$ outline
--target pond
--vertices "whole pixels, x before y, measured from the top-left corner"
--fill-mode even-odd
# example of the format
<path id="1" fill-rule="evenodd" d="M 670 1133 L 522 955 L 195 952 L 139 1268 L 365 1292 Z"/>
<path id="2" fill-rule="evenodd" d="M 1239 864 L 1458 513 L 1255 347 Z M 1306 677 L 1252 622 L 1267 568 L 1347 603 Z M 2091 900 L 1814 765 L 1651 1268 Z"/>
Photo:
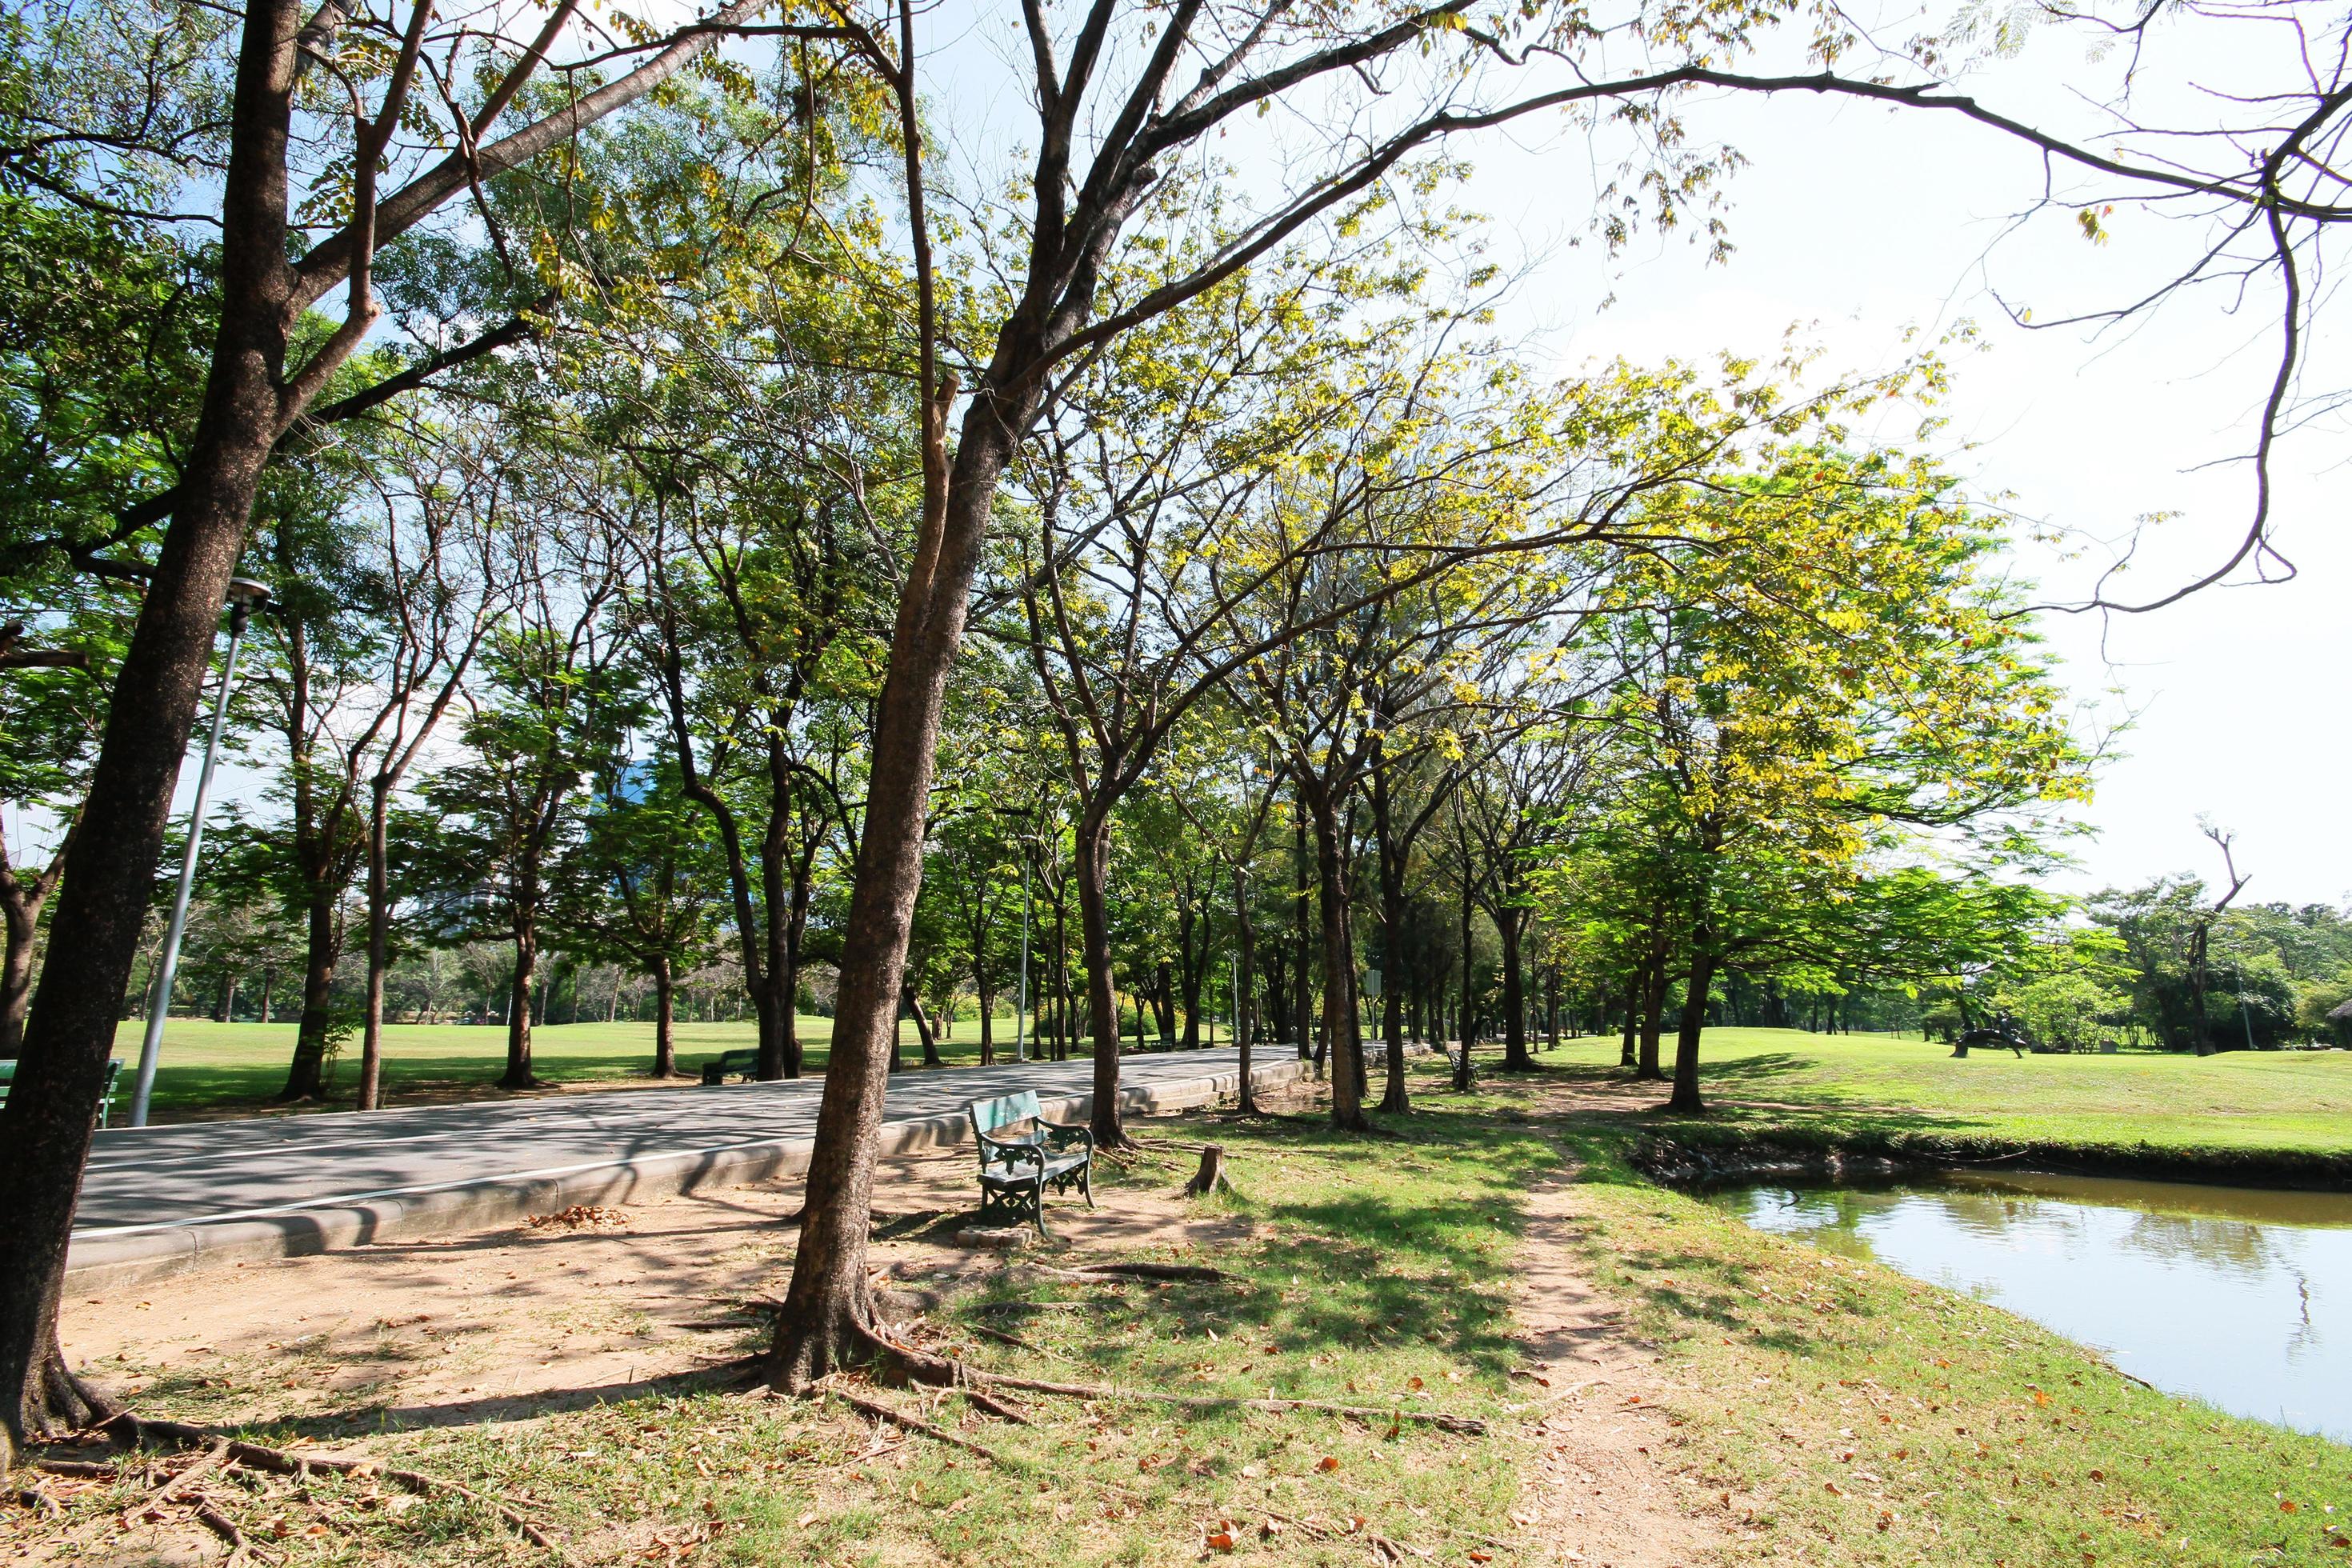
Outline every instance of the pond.
<path id="1" fill-rule="evenodd" d="M 1969 1173 L 1889 1188 L 1739 1186 L 1717 1190 L 1709 1198 L 1759 1229 L 1797 1236 L 1826 1248 L 1874 1258 L 1918 1278 L 1975 1294 L 2105 1352 L 2119 1368 L 2169 1393 L 2196 1396 L 2232 1413 L 2352 1442 L 2352 1194 L 2291 1192 L 2066 1175 Z"/>

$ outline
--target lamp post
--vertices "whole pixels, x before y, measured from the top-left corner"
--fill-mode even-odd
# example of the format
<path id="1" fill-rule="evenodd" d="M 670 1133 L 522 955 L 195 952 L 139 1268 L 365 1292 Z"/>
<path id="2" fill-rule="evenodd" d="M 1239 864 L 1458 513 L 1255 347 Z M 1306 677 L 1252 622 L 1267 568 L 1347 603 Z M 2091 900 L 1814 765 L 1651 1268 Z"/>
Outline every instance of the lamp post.
<path id="1" fill-rule="evenodd" d="M 253 611 L 270 600 L 270 590 L 263 584 L 246 578 L 233 578 L 228 585 L 229 642 L 205 754 L 192 807 L 189 829 L 176 895 L 161 953 L 132 1095 L 129 1123 L 132 1128 L 147 1125 L 152 1086 L 194 883 L 197 868 L 206 811 L 242 636 Z"/>
<path id="2" fill-rule="evenodd" d="M 1028 984 L 1031 931 L 1030 890 L 1031 863 L 1034 847 L 1034 831 L 1023 837 L 1022 949 L 1016 1006 L 1015 1064 L 1027 1062 L 1025 1023 L 1028 1011 Z M 1034 815 L 1028 808 L 1015 808 L 1007 814 L 1029 824 Z"/>

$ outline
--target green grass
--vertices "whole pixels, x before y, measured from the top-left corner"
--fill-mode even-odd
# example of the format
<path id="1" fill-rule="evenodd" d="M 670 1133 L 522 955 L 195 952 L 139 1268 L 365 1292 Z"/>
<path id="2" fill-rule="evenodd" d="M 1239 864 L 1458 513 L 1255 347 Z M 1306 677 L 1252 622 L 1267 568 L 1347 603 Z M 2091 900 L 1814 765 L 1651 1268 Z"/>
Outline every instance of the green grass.
<path id="1" fill-rule="evenodd" d="M 295 1044 L 295 1024 L 223 1024 L 176 1017 L 169 1022 L 161 1051 L 152 1103 L 154 1121 L 266 1110 L 284 1083 Z M 387 1025 L 383 1080 L 388 1100 L 396 1104 L 404 1095 L 428 1094 L 437 1098 L 497 1098 L 494 1081 L 505 1069 L 505 1030 L 502 1026 Z M 649 1083 L 654 1026 L 648 1023 L 591 1023 L 537 1026 L 533 1031 L 533 1065 L 540 1078 L 554 1082 Z M 679 1068 L 689 1073 L 720 1051 L 756 1046 L 756 1026 L 750 1023 L 679 1023 L 674 1030 Z M 358 1069 L 355 1040 L 332 1067 L 329 1101 L 299 1109 L 347 1110 Z M 804 1016 L 797 1021 L 810 1074 L 824 1070 L 832 1020 Z M 942 1059 L 950 1067 L 978 1064 L 978 1020 L 965 1019 L 941 1046 Z M 116 1055 L 124 1064 L 119 1106 L 140 1053 L 144 1024 L 134 1020 L 118 1026 Z M 1009 1057 L 1013 1037 L 1008 1014 L 995 1020 L 995 1046 Z M 901 1045 L 910 1063 L 920 1059 L 912 1024 L 900 1024 Z"/>
<path id="2" fill-rule="evenodd" d="M 1832 1133 L 1914 1133 L 2099 1147 L 2352 1153 L 2352 1051 L 2231 1053 L 2202 1058 L 2162 1053 L 2013 1057 L 2005 1051 L 1976 1051 L 1960 1060 L 1945 1045 L 1879 1036 L 1814 1036 L 1793 1030 L 1717 1028 L 1702 1037 L 1702 1090 L 1717 1109 L 1710 1122 L 1754 1131 L 1793 1129 Z M 1615 1078 L 1618 1042 L 1587 1038 L 1543 1058 Z"/>

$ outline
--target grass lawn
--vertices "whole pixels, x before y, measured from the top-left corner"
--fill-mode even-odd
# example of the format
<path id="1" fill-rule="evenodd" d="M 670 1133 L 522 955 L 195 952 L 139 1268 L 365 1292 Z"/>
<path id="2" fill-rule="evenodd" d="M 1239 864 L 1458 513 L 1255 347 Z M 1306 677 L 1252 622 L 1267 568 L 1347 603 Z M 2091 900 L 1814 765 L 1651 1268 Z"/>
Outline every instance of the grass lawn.
<path id="1" fill-rule="evenodd" d="M 297 1035 L 295 1024 L 225 1024 L 175 1017 L 166 1026 L 152 1103 L 154 1121 L 266 1110 L 284 1082 Z M 493 1082 L 504 1070 L 505 1031 L 502 1026 L 389 1025 L 385 1030 L 384 1089 L 390 1104 L 406 1096 L 446 1100 L 499 1098 Z M 649 1085 L 654 1028 L 650 1022 L 541 1026 L 533 1029 L 533 1069 L 543 1079 L 560 1084 Z M 680 1069 L 689 1073 L 723 1050 L 757 1046 L 753 1023 L 681 1023 L 674 1026 Z M 303 1110 L 347 1110 L 358 1071 L 355 1040 L 331 1068 L 330 1101 Z M 117 1113 L 123 1109 L 143 1036 L 143 1023 L 131 1019 L 118 1026 L 116 1056 L 124 1065 Z M 830 1018 L 803 1016 L 797 1022 L 810 1073 L 822 1071 L 832 1030 Z M 950 1067 L 978 1064 L 979 1022 L 966 1018 L 940 1051 Z M 1009 1057 L 1013 1039 L 1010 1014 L 994 1021 L 995 1047 Z M 900 1039 L 910 1061 L 920 1059 L 912 1023 L 900 1024 Z"/>
<path id="2" fill-rule="evenodd" d="M 1707 1121 L 1748 1130 L 1808 1129 L 1828 1133 L 1913 1132 L 2095 1146 L 2352 1152 L 2352 1051 L 2231 1052 L 2204 1058 L 2164 1053 L 2012 1057 L 2006 1051 L 1976 1051 L 1958 1060 L 1941 1044 L 1879 1036 L 1815 1036 L 1793 1030 L 1714 1028 L 1702 1038 L 1702 1090 L 1717 1110 Z M 1618 1041 L 1583 1038 L 1542 1059 L 1615 1076 Z"/>

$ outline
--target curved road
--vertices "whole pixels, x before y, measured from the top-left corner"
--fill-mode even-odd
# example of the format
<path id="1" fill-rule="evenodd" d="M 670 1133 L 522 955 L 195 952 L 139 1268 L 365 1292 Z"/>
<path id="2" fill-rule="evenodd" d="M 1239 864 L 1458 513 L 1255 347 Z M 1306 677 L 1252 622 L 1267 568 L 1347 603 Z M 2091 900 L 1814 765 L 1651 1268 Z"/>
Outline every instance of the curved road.
<path id="1" fill-rule="evenodd" d="M 758 1180 L 798 1170 L 814 1131 L 822 1079 L 768 1083 L 622 1091 L 376 1111 L 283 1116 L 100 1131 L 84 1181 L 71 1268 L 148 1275 L 187 1265 L 207 1251 L 279 1255 L 373 1239 L 392 1229 L 489 1224 L 531 1203 L 614 1199 Z M 951 1142 L 967 1101 L 1031 1089 L 1049 1105 L 1090 1095 L 1092 1062 L 1085 1059 L 900 1073 L 892 1079 L 886 1106 L 886 1152 Z M 1233 1086 L 1239 1053 L 1230 1048 L 1127 1056 L 1122 1062 L 1122 1098 L 1162 1105 L 1199 1103 Z M 1258 1071 L 1288 1076 L 1297 1059 L 1287 1046 L 1255 1052 Z"/>

